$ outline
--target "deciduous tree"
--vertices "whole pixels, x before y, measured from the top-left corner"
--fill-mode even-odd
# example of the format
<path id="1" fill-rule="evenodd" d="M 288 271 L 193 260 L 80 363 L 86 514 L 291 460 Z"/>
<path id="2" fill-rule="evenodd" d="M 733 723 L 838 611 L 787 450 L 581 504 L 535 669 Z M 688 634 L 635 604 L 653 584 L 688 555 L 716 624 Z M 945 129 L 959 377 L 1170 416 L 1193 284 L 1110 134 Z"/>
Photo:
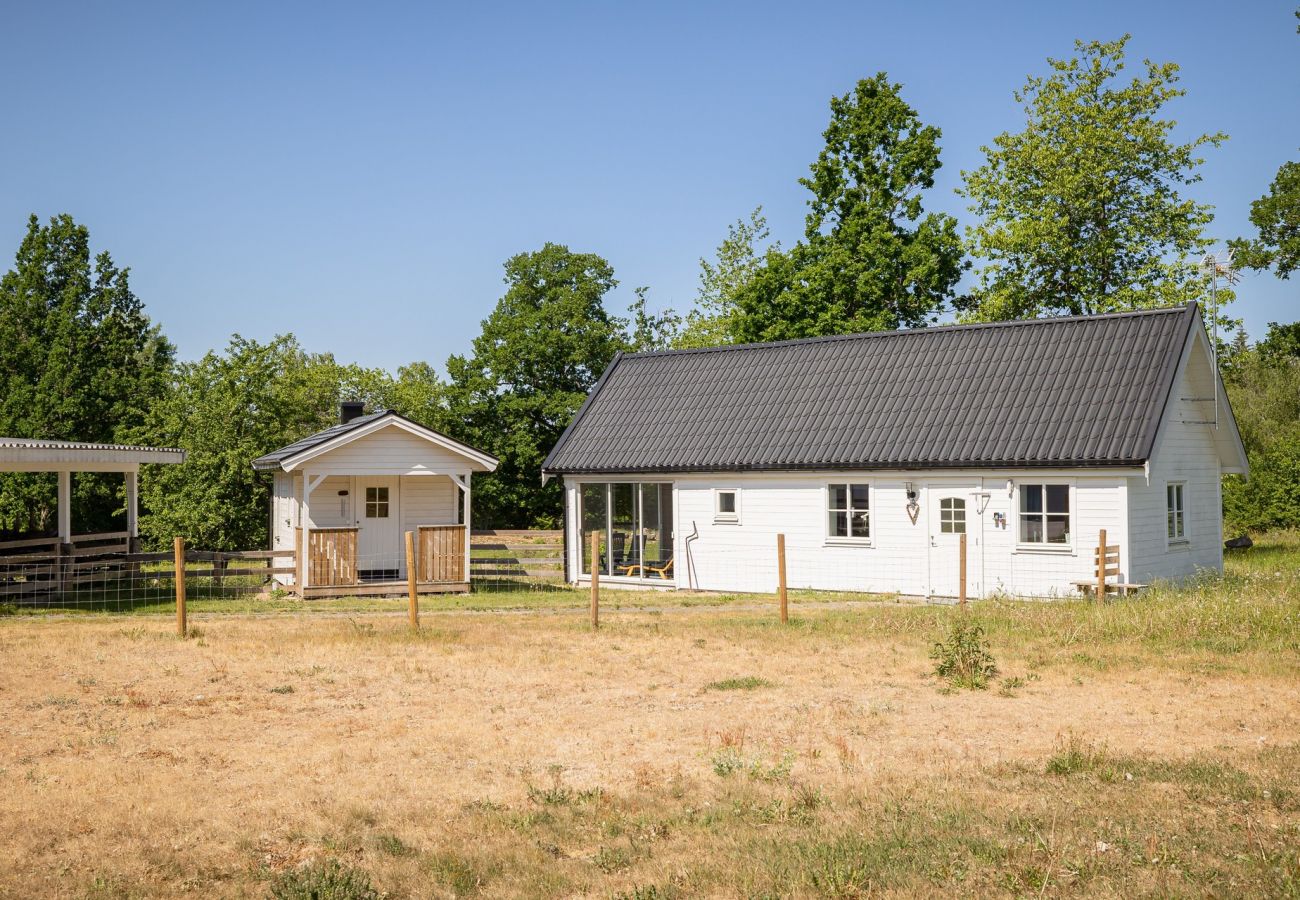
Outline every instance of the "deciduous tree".
<path id="1" fill-rule="evenodd" d="M 575 252 L 563 245 L 548 243 L 539 250 L 518 254 L 505 262 L 505 292 L 487 319 L 468 356 L 455 355 L 448 359 L 450 412 L 467 440 L 501 460 L 497 473 L 476 480 L 473 494 L 475 522 L 486 527 L 555 527 L 562 519 L 562 499 L 558 482 L 540 485 L 541 464 L 614 354 L 627 346 L 626 322 L 607 313 L 603 298 L 617 285 L 611 265 L 597 254 Z"/>
<path id="2" fill-rule="evenodd" d="M 1085 314 L 1178 304 L 1205 295 L 1205 278 L 1196 265 L 1210 243 L 1205 230 L 1212 220 L 1211 207 L 1191 200 L 1181 190 L 1200 181 L 1201 149 L 1225 141 L 1223 133 L 1205 133 L 1183 143 L 1173 138 L 1176 122 L 1167 116 L 1167 104 L 1186 93 L 1178 84 L 1178 65 L 1144 60 L 1142 74 L 1124 81 L 1126 36 L 1113 42 L 1076 42 L 1076 57 L 1049 61 L 1051 74 L 1031 77 L 1015 96 L 1028 117 L 1024 131 L 1000 134 L 985 151 L 987 163 L 965 175 L 964 193 L 982 220 L 967 232 L 970 253 L 982 261 L 978 284 L 965 308 L 971 318 L 988 320 L 1022 318 L 1054 314 Z"/>
<path id="3" fill-rule="evenodd" d="M 831 121 L 823 134 L 826 143 L 802 184 L 811 192 L 804 238 L 787 253 L 771 247 L 738 294 L 734 333 L 740 340 L 767 340 L 918 326 L 932 322 L 951 296 L 962 271 L 962 248 L 953 217 L 923 210 L 922 198 L 940 167 L 939 128 L 922 123 L 915 109 L 902 99 L 900 86 L 883 73 L 860 81 L 849 94 L 831 99 Z"/>

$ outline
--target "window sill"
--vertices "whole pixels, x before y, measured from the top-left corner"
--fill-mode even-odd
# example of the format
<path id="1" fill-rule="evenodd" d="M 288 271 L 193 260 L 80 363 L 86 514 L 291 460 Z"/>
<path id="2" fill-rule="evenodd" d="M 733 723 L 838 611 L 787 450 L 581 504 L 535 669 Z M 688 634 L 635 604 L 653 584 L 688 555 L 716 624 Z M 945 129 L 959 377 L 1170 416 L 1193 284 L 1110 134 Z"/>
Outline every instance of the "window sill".
<path id="1" fill-rule="evenodd" d="M 712 524 L 719 525 L 740 525 L 741 523 L 739 519 L 734 517 L 726 518 L 719 518 L 715 517 Z"/>
<path id="2" fill-rule="evenodd" d="M 871 547 L 875 545 L 871 538 L 856 538 L 834 537 L 829 537 L 824 540 L 824 545 L 830 547 Z"/>
<path id="3" fill-rule="evenodd" d="M 1075 555 L 1075 549 L 1072 545 L 1031 544 L 1016 544 L 1015 553 L 1036 554 Z"/>
<path id="4" fill-rule="evenodd" d="M 1190 549 L 1190 543 L 1189 539 L 1183 538 L 1184 539 L 1167 540 L 1167 549 L 1171 551 L 1184 551 Z"/>

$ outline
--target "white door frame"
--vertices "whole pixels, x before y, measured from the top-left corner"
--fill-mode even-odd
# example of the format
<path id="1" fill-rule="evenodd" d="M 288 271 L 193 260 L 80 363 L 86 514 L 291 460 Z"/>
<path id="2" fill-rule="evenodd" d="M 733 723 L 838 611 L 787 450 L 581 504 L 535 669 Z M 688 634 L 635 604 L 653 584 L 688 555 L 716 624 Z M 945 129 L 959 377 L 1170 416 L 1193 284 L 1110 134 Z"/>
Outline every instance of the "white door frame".
<path id="1" fill-rule="evenodd" d="M 359 475 L 354 477 L 352 510 L 358 531 L 357 552 L 357 564 L 359 571 L 380 568 L 397 570 L 400 577 L 404 577 L 405 559 L 401 542 L 400 475 L 383 475 L 365 476 Z M 366 518 L 366 487 L 389 487 L 389 514 L 382 528 L 377 525 L 368 527 L 368 522 L 379 522 L 384 520 Z M 382 536 L 379 532 L 392 532 Z"/>
<path id="2" fill-rule="evenodd" d="M 981 511 L 983 487 L 981 478 L 952 478 L 928 481 L 924 485 L 923 511 L 924 517 L 927 559 L 926 574 L 927 596 L 956 597 L 958 592 L 936 594 L 936 587 L 960 587 L 957 571 L 959 566 L 956 547 L 959 539 L 955 537 L 945 543 L 939 536 L 941 524 L 938 507 L 939 500 L 949 497 L 965 500 L 965 527 L 967 538 L 967 596 L 973 598 L 982 596 L 982 529 L 983 517 Z M 940 551 L 946 556 L 943 565 L 951 565 L 952 577 L 943 584 L 936 584 L 935 569 Z"/>

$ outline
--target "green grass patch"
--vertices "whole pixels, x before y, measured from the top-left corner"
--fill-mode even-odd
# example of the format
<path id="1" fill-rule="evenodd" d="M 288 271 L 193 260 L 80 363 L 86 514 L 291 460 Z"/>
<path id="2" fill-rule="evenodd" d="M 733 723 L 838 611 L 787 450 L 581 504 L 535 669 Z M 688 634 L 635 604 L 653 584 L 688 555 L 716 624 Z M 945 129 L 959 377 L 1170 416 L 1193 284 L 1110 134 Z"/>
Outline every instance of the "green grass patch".
<path id="1" fill-rule="evenodd" d="M 710 682 L 705 685 L 705 690 L 718 691 L 751 690 L 774 687 L 775 683 L 767 679 L 753 675 L 749 676 L 736 677 Z"/>

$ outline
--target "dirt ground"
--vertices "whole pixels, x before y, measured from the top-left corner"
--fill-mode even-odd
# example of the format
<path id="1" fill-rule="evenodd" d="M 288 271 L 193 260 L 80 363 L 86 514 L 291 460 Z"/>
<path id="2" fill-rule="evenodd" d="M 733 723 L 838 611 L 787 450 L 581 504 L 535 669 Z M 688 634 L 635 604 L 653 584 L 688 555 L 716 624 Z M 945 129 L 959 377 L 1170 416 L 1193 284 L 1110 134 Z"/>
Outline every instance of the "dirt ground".
<path id="1" fill-rule="evenodd" d="M 586 875 L 569 863 L 562 881 L 506 859 L 513 841 L 542 845 L 524 826 L 492 830 L 465 810 L 526 810 L 571 796 L 666 797 L 668 789 L 717 802 L 728 758 L 747 768 L 755 785 L 785 779 L 833 799 L 960 782 L 972 772 L 1041 772 L 1045 761 L 1075 739 L 1123 758 L 1232 760 L 1244 767 L 1263 750 L 1294 747 L 1300 733 L 1300 681 L 1289 671 L 1259 671 L 1202 660 L 1179 666 L 1138 657 L 1112 664 L 1074 650 L 1002 649 L 999 661 L 1015 689 L 944 692 L 933 676 L 926 639 L 856 638 L 851 627 L 823 633 L 750 627 L 718 613 L 683 611 L 665 615 L 626 614 L 589 633 L 581 615 L 453 614 L 427 618 L 418 636 L 395 617 L 200 618 L 194 639 L 179 641 L 164 620 L 0 621 L 0 896 L 264 896 L 275 873 L 322 857 L 341 858 L 373 872 L 378 886 L 394 895 L 605 894 L 648 880 L 677 879 L 677 894 L 735 894 L 720 863 L 713 877 L 690 880 L 691 841 L 650 854 L 633 841 L 626 864 L 599 865 L 604 846 L 566 850 L 565 857 L 596 859 Z M 485 875 L 448 870 L 448 853 L 471 859 L 494 846 L 500 853 Z M 1270 825 L 1281 836 L 1296 818 L 1283 808 Z M 813 881 L 790 893 L 824 893 Z M 752 679 L 737 689 L 723 689 L 732 678 Z"/>

